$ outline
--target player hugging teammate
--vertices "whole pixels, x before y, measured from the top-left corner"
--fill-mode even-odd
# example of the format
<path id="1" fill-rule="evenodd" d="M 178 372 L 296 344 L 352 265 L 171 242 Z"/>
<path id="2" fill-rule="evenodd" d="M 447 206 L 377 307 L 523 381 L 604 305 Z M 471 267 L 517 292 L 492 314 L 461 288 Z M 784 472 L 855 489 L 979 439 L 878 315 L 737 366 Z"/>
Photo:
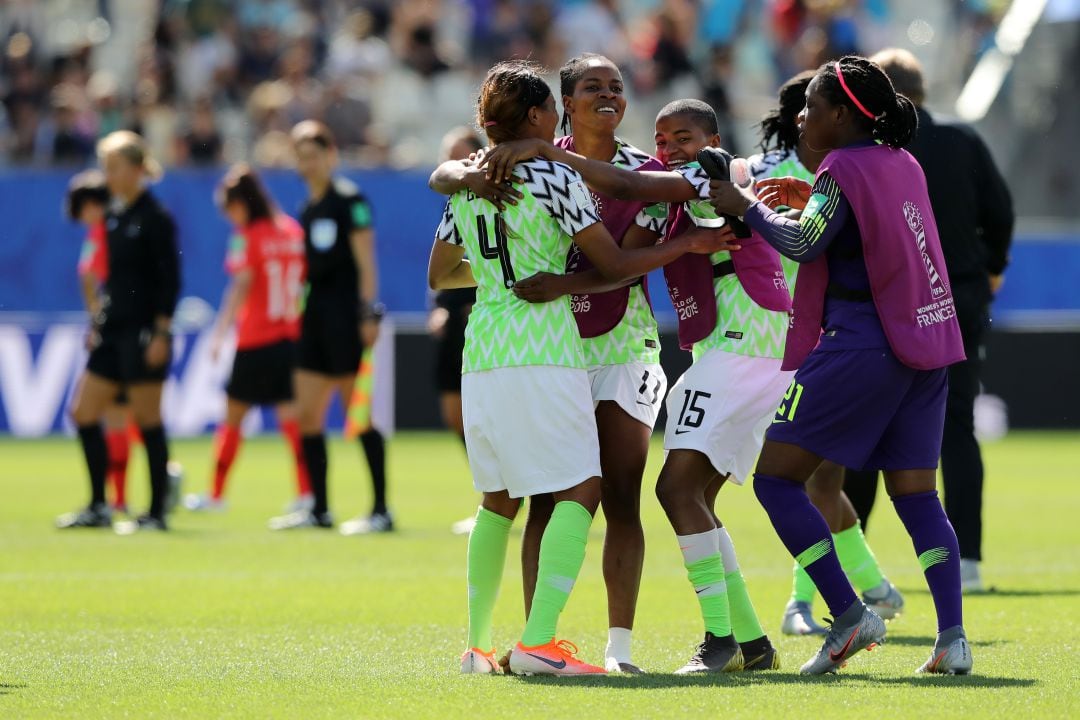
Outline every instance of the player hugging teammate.
<path id="1" fill-rule="evenodd" d="M 583 562 L 588 530 L 601 495 L 599 442 L 583 346 L 568 300 L 562 297 L 548 302 L 528 303 L 514 295 L 514 283 L 537 273 L 561 273 L 574 243 L 608 282 L 622 283 L 689 252 L 709 252 L 725 246 L 723 233 L 702 234 L 634 251 L 621 249 L 596 214 L 593 199 L 579 175 L 568 166 L 540 158 L 509 164 L 518 179 L 519 202 L 502 210 L 466 189 L 452 195 L 437 233 L 429 266 L 429 282 L 434 289 L 477 285 L 477 299 L 466 332 L 462 389 L 466 440 L 475 487 L 485 494 L 468 547 L 469 648 L 462 657 L 462 672 L 495 673 L 499 668 L 491 636 L 491 617 L 501 577 L 509 530 L 523 497 L 551 494 L 555 503 L 540 542 L 536 584 L 524 633 L 508 658 L 511 672 L 528 674 L 596 674 L 605 669 L 578 661 L 574 644 L 555 639 L 556 623 Z M 524 137 L 551 144 L 558 118 L 553 95 L 532 65 L 522 62 L 506 62 L 493 67 L 485 80 L 478 105 L 478 121 L 495 147 Z"/>

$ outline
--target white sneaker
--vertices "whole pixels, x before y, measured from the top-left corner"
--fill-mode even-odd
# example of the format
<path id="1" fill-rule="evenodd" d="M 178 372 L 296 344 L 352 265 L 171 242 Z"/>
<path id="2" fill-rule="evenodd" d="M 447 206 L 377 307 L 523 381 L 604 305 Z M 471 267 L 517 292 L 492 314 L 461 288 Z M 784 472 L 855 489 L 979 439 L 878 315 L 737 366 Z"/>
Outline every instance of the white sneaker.
<path id="1" fill-rule="evenodd" d="M 902 613 L 904 606 L 904 598 L 897 588 L 885 578 L 880 585 L 862 594 L 862 601 L 883 620 L 891 620 L 897 617 Z"/>
<path id="2" fill-rule="evenodd" d="M 780 631 L 785 635 L 797 636 L 814 635 L 823 635 L 827 634 L 827 629 L 815 621 L 812 615 L 812 609 L 810 603 L 791 600 L 785 608 Z"/>
<path id="3" fill-rule="evenodd" d="M 392 517 L 388 511 L 381 513 L 374 513 L 366 517 L 359 517 L 341 524 L 340 533 L 345 536 L 393 532 L 394 528 Z"/>
<path id="4" fill-rule="evenodd" d="M 310 512 L 314 506 L 314 496 L 310 493 L 306 493 L 297 496 L 293 501 L 286 506 L 285 513 L 288 514 L 299 512 Z"/>
<path id="5" fill-rule="evenodd" d="M 985 587 L 981 578 L 980 567 L 980 561 L 961 558 L 960 563 L 961 589 L 963 593 L 978 593 L 985 592 Z"/>
<path id="6" fill-rule="evenodd" d="M 190 494 L 185 496 L 183 504 L 186 509 L 192 512 L 221 512 L 225 510 L 226 506 L 225 502 L 220 499 L 215 499 L 205 494 Z"/>

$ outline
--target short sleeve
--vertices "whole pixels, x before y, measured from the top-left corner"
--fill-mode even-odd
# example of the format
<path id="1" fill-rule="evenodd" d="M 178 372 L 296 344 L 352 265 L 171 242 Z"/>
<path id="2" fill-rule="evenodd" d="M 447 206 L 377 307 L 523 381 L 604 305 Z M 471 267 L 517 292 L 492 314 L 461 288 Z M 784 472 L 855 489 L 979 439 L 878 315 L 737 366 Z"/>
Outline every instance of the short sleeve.
<path id="1" fill-rule="evenodd" d="M 666 232 L 668 213 L 668 205 L 665 203 L 658 203 L 644 207 L 635 218 L 635 224 L 657 235 L 662 235 Z"/>
<path id="2" fill-rule="evenodd" d="M 234 275 L 249 267 L 253 264 L 253 260 L 251 250 L 248 239 L 243 233 L 238 231 L 230 237 L 226 256 L 225 269 L 230 275 Z"/>
<path id="3" fill-rule="evenodd" d="M 461 246 L 463 242 L 455 222 L 455 217 L 452 204 L 454 198 L 450 198 L 447 202 L 440 222 L 436 231 L 436 239 L 440 241 L 449 243 L 455 245 Z"/>
<path id="4" fill-rule="evenodd" d="M 566 234 L 572 237 L 600 221 L 592 195 L 579 173 L 565 166 L 552 164 L 551 170 L 554 177 L 550 187 L 541 195 L 537 195 L 538 199 L 543 200 L 552 216 Z"/>
<path id="5" fill-rule="evenodd" d="M 694 188 L 697 193 L 699 199 L 706 200 L 709 198 L 710 190 L 709 184 L 711 179 L 701 166 L 696 163 L 690 163 L 681 167 L 677 170 Z"/>
<path id="6" fill-rule="evenodd" d="M 367 229 L 371 227 L 373 223 L 373 219 L 371 207 L 366 197 L 362 195 L 357 195 L 348 198 L 349 218 L 349 223 L 350 231 Z"/>

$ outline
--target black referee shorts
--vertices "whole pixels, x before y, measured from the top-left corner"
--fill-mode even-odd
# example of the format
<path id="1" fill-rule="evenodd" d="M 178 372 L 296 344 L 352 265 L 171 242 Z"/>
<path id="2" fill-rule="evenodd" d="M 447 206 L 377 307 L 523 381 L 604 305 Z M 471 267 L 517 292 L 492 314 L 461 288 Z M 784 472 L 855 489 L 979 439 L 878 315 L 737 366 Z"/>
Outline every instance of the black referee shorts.
<path id="1" fill-rule="evenodd" d="M 145 350 L 152 336 L 152 330 L 147 328 L 104 329 L 101 333 L 100 343 L 90 352 L 87 363 L 87 371 L 113 382 L 123 385 L 147 382 L 163 382 L 168 375 L 172 358 L 159 368 L 150 368 L 145 363 Z"/>
<path id="2" fill-rule="evenodd" d="M 226 394 L 231 399 L 251 405 L 276 405 L 294 400 L 293 377 L 296 355 L 296 344 L 289 340 L 284 340 L 272 344 L 236 351 L 231 376 L 226 388 Z"/>
<path id="3" fill-rule="evenodd" d="M 309 307 L 303 316 L 301 335 L 298 350 L 298 368 L 329 376 L 354 375 L 358 370 L 363 350 L 359 334 L 359 316 L 355 313 Z"/>
<path id="4" fill-rule="evenodd" d="M 437 389 L 441 392 L 461 393 L 461 379 L 465 333 L 465 323 L 451 319 L 445 324 L 442 337 L 437 340 L 435 378 Z"/>

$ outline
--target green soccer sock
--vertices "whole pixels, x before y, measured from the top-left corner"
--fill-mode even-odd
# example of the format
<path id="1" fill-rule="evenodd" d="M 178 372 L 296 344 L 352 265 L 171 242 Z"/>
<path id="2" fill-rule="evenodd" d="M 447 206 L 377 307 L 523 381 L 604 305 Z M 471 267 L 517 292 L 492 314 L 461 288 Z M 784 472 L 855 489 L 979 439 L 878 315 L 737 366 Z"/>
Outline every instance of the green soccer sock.
<path id="1" fill-rule="evenodd" d="M 803 568 L 796 562 L 793 569 L 793 581 L 791 601 L 796 602 L 812 603 L 817 590 L 813 581 Z"/>
<path id="2" fill-rule="evenodd" d="M 536 588 L 534 592 L 532 606 L 521 640 L 524 646 L 533 647 L 547 644 L 555 638 L 558 618 L 564 608 L 584 561 L 588 533 L 593 518 L 586 508 L 576 502 L 563 501 L 556 504 L 541 540 Z"/>
<path id="3" fill-rule="evenodd" d="M 475 525 L 469 537 L 467 557 L 468 607 L 469 615 L 468 646 L 488 652 L 493 648 L 491 628 L 493 613 L 499 590 L 504 567 L 509 534 L 512 524 L 511 520 L 481 507 L 477 512 Z"/>
<path id="4" fill-rule="evenodd" d="M 865 592 L 879 586 L 883 582 L 884 577 L 876 559 L 865 538 L 860 525 L 856 523 L 853 527 L 833 535 L 834 545 L 842 567 L 845 573 L 857 589 L 861 592 Z"/>
<path id="5" fill-rule="evenodd" d="M 744 578 L 741 572 L 733 542 L 726 528 L 721 526 L 717 531 L 720 551 L 725 574 L 726 587 L 732 627 L 736 641 L 742 643 L 762 638 L 765 634 L 761 626 L 749 595 Z"/>
<path id="6" fill-rule="evenodd" d="M 688 577 L 695 591 L 700 607 L 706 631 L 718 637 L 724 637 L 732 634 L 731 619 L 723 562 L 719 547 L 719 534 L 717 529 L 702 533 L 677 536 Z"/>

